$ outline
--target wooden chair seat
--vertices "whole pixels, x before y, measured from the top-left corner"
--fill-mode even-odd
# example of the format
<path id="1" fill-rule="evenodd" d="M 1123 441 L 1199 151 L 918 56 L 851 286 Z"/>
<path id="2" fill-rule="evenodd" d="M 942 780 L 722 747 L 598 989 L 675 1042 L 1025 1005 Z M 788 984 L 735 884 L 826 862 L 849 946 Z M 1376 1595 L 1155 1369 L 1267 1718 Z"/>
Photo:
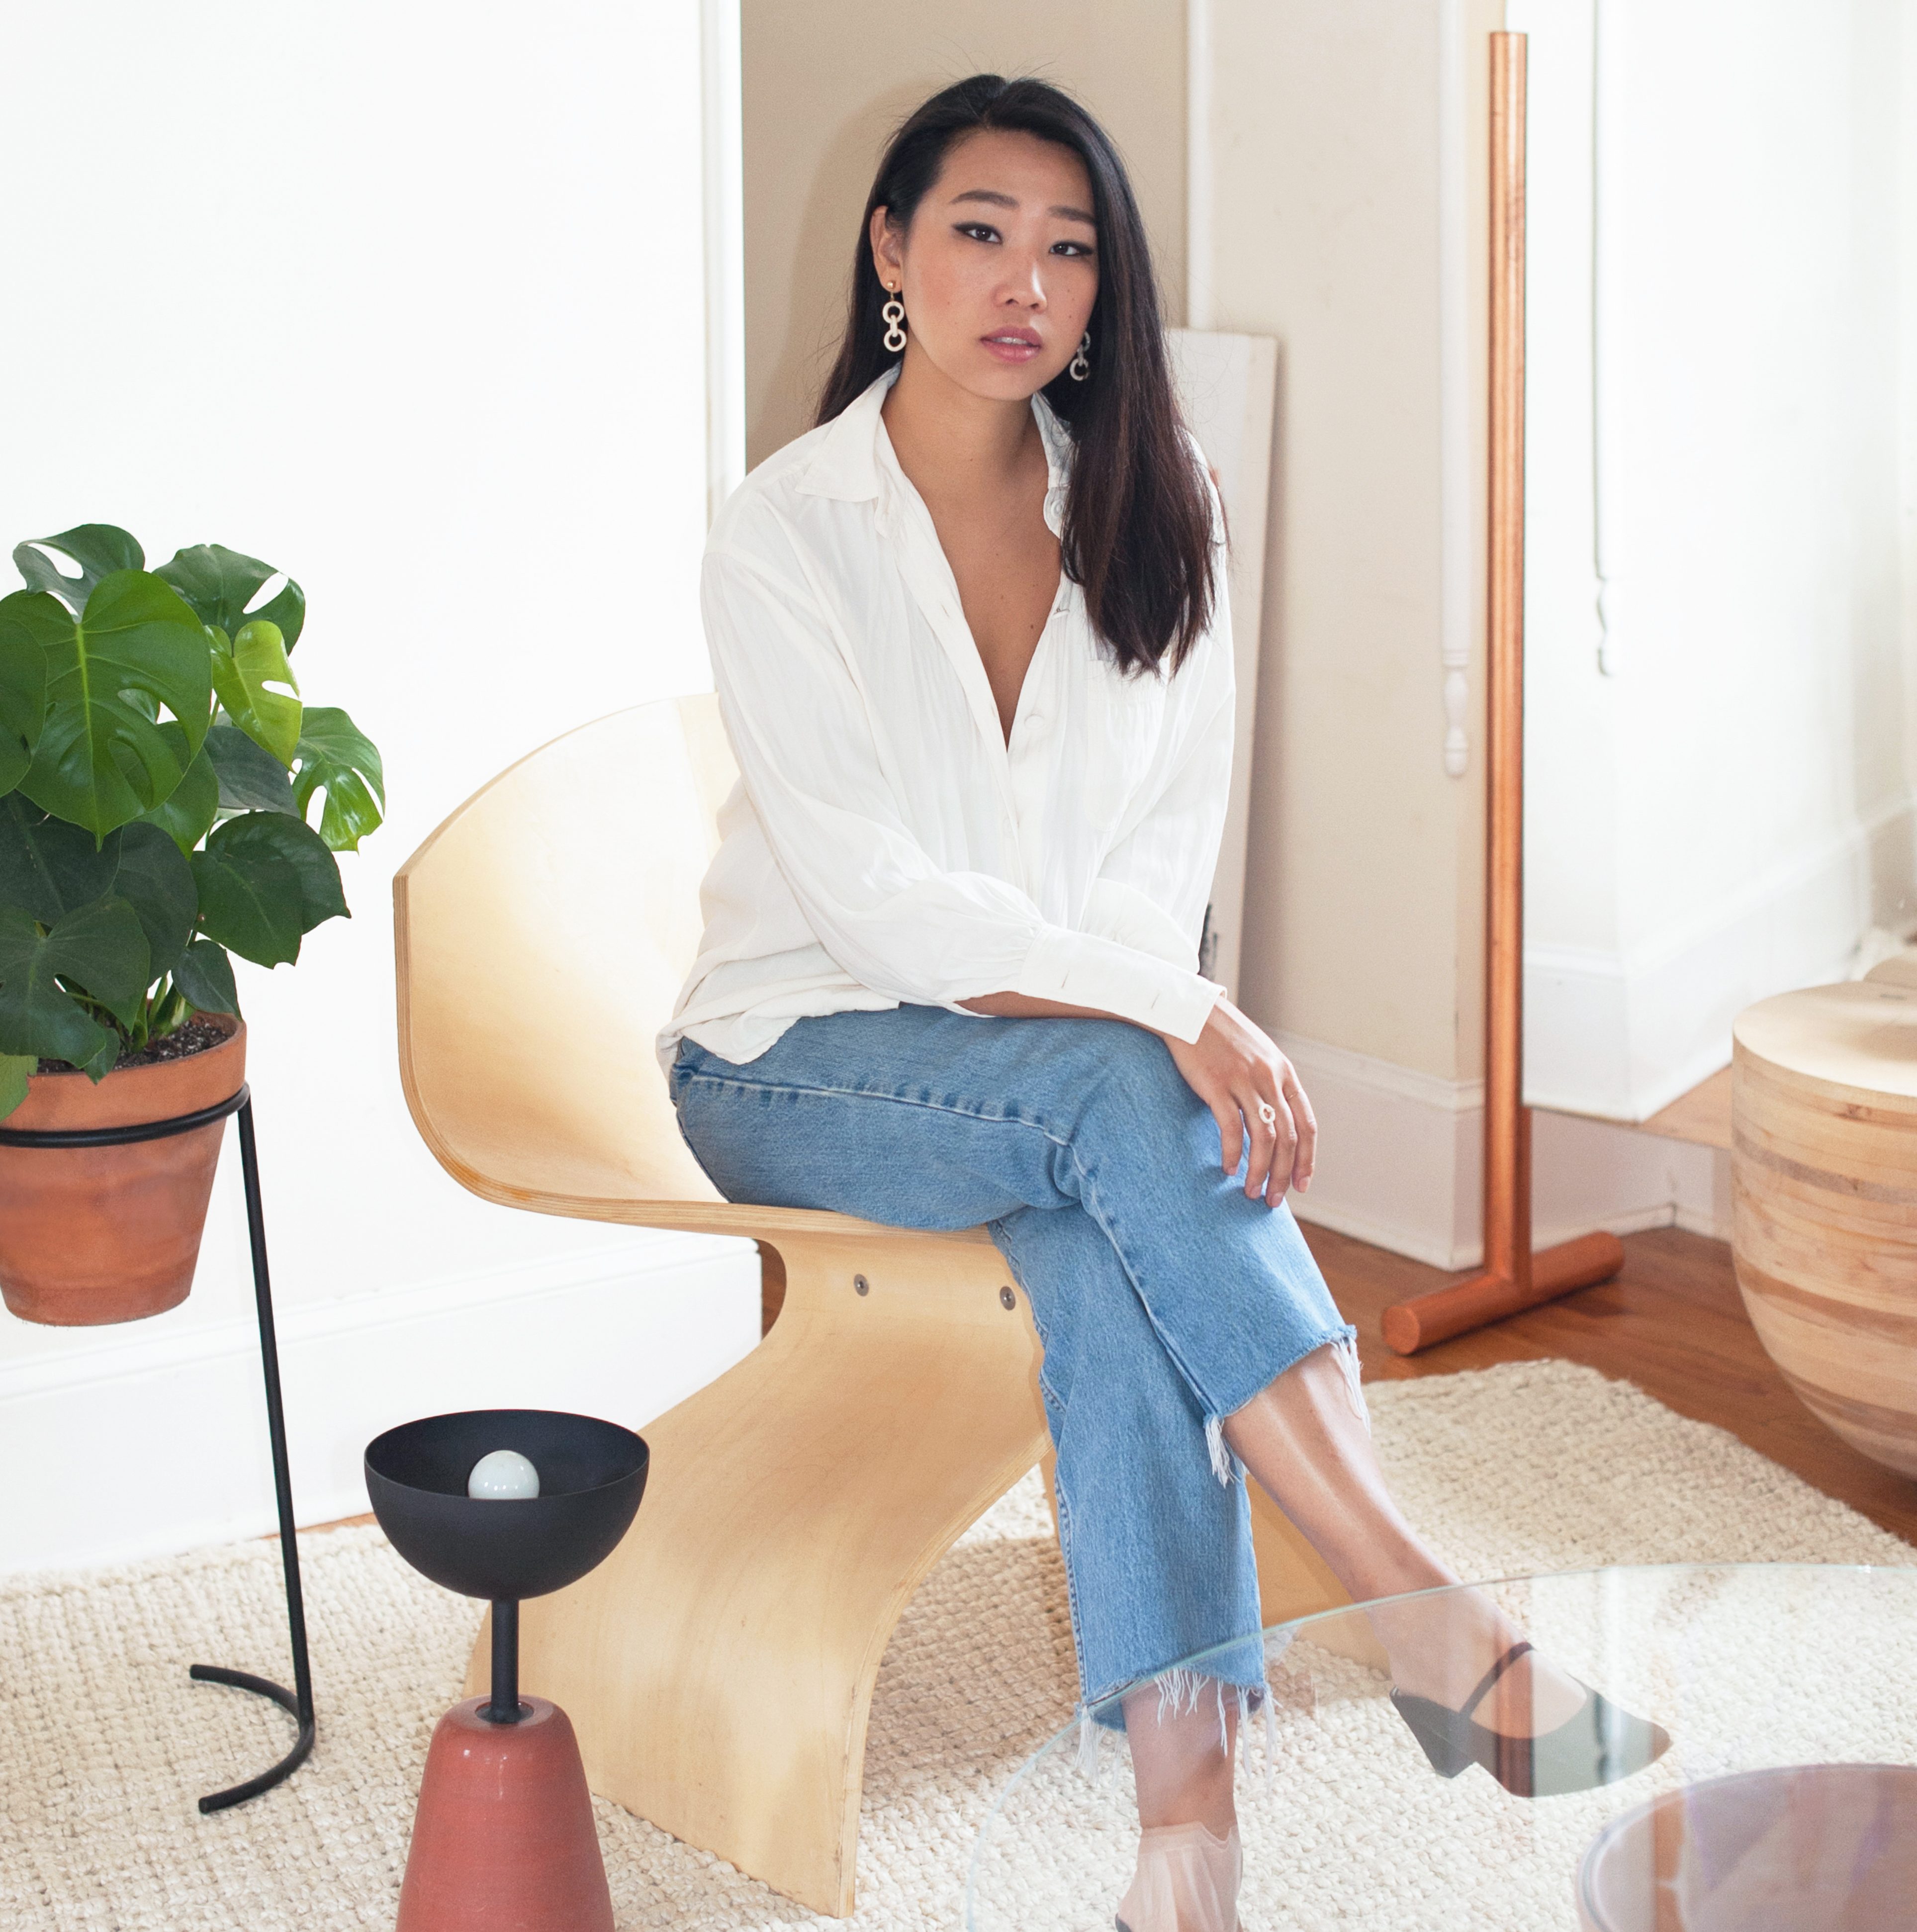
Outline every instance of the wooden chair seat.
<path id="1" fill-rule="evenodd" d="M 593 1790 L 821 1913 L 851 1912 L 867 1712 L 880 1658 L 918 1582 L 957 1537 L 1047 1453 L 1035 1330 L 986 1231 L 926 1234 L 825 1213 L 724 1202 L 685 1147 L 652 1048 L 700 940 L 699 884 L 717 844 L 716 812 L 737 776 L 711 695 L 640 706 L 579 728 L 511 766 L 452 814 L 402 867 L 394 882 L 401 1078 L 417 1129 L 446 1170 L 483 1198 L 547 1214 L 752 1238 L 784 1264 L 784 1305 L 760 1345 L 734 1368 L 644 1429 L 652 1454 L 646 1499 L 619 1550 L 580 1584 L 523 1606 L 521 1684 L 569 1712 Z M 1254 1494 L 1268 1621 L 1347 1600 L 1286 1520 Z M 482 1631 L 468 1686 L 484 1688 Z"/>

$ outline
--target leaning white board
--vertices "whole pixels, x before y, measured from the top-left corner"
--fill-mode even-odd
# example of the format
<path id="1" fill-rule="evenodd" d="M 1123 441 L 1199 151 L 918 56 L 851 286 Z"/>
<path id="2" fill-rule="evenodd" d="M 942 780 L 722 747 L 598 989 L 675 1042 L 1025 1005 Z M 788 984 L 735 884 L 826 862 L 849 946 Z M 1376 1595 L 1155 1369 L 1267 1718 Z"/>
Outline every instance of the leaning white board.
<path id="1" fill-rule="evenodd" d="M 1200 970 L 1226 986 L 1229 998 L 1238 999 L 1249 816 L 1249 792 L 1257 688 L 1264 556 L 1274 425 L 1276 342 L 1264 337 L 1176 329 L 1168 332 L 1174 380 L 1186 422 L 1217 476 L 1231 536 L 1227 580 L 1234 640 L 1237 696 L 1232 774 L 1228 811 L 1201 951 Z"/>

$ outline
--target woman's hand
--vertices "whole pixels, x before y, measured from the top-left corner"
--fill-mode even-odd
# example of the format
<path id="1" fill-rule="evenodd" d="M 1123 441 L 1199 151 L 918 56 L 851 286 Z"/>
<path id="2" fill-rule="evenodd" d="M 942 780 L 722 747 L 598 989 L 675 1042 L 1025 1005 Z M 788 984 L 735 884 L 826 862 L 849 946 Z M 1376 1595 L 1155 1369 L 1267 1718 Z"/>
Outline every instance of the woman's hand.
<path id="1" fill-rule="evenodd" d="M 1307 1188 L 1315 1162 L 1316 1123 L 1293 1065 L 1265 1034 L 1221 994 L 1196 1043 L 1162 1035 L 1182 1076 L 1218 1120 L 1224 1172 L 1234 1174 L 1250 1134 L 1250 1152 L 1245 1190 L 1248 1197 L 1279 1205 L 1288 1185 Z M 1260 1103 L 1274 1116 L 1267 1121 Z"/>

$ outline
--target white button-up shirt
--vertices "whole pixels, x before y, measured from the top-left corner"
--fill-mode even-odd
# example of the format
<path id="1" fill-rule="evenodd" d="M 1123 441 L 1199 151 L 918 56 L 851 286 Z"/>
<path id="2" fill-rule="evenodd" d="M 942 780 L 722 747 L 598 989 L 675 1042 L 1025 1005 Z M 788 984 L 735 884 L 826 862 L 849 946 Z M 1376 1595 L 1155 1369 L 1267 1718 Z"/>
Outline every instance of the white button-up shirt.
<path id="1" fill-rule="evenodd" d="M 1226 813 L 1232 742 L 1233 657 L 1221 557 L 1213 622 L 1178 671 L 1123 674 L 1096 641 L 1079 587 L 1063 578 L 1021 690 L 1010 742 L 928 509 L 898 464 L 880 412 L 893 370 L 832 418 L 756 468 L 720 510 L 703 563 L 702 606 L 722 714 L 742 776 L 719 814 L 722 843 L 703 884 L 703 943 L 657 1048 L 668 1066 L 682 1034 L 734 1063 L 757 1058 L 799 1017 L 921 1004 L 966 1013 L 962 999 L 1007 990 L 1106 1012 L 1194 1042 L 1222 988 L 1196 971 L 1197 949 Z M 1047 524 L 1060 532 L 1071 439 L 1040 396 L 1033 398 L 1048 458 Z"/>

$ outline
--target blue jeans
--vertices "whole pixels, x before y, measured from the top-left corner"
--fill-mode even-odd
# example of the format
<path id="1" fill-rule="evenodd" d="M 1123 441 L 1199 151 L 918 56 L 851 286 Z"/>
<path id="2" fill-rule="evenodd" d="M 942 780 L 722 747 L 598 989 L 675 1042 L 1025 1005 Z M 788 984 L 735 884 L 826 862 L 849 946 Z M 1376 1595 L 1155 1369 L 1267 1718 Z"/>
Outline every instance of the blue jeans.
<path id="1" fill-rule="evenodd" d="M 1260 1608 L 1244 1469 L 1220 1436 L 1221 1422 L 1312 1350 L 1336 1345 L 1356 1396 L 1355 1330 L 1342 1321 L 1288 1206 L 1252 1200 L 1222 1168 L 1219 1128 L 1156 1036 L 1118 1020 L 968 1017 L 932 1006 L 800 1018 L 757 1060 L 736 1065 L 684 1039 L 670 1078 L 683 1136 L 713 1184 L 730 1200 L 834 1210 L 894 1226 L 945 1230 L 984 1224 L 1026 1294 L 1044 1350 L 1040 1387 L 1054 1449 L 1058 1517 L 1084 1711 L 1122 1730 L 1116 1695 L 1197 1652 L 1224 1646 L 1204 1673 L 1257 1702 L 1264 1683 Z"/>

